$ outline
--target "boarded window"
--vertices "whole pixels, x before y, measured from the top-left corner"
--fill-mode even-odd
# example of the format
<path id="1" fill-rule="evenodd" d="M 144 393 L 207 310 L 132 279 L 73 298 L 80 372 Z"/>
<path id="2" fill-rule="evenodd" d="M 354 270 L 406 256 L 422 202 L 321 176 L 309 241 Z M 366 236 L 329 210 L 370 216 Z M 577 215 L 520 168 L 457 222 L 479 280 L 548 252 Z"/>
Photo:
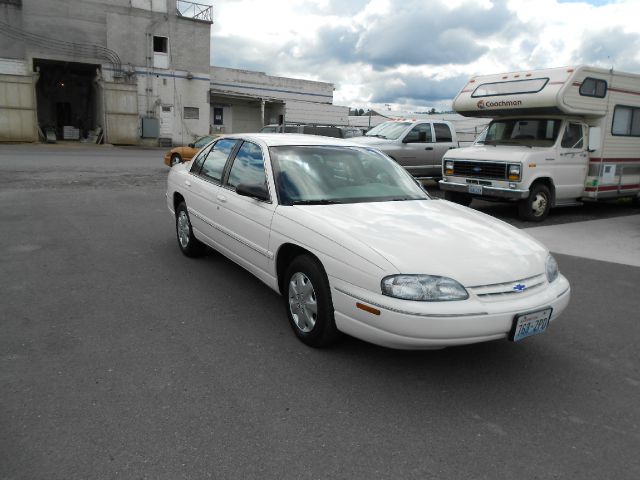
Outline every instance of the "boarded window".
<path id="1" fill-rule="evenodd" d="M 199 119 L 199 108 L 195 107 L 184 107 L 184 119 Z"/>

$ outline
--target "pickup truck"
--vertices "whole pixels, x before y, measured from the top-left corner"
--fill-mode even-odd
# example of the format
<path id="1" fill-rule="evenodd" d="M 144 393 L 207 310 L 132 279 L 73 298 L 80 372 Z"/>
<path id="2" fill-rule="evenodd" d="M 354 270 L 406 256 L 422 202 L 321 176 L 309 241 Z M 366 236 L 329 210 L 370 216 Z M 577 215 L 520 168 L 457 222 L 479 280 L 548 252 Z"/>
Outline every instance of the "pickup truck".
<path id="1" fill-rule="evenodd" d="M 382 123 L 373 128 L 362 137 L 351 138 L 351 141 L 376 148 L 387 154 L 416 178 L 442 178 L 442 157 L 447 151 L 459 147 L 455 130 L 450 122 L 439 120 L 394 120 Z"/>

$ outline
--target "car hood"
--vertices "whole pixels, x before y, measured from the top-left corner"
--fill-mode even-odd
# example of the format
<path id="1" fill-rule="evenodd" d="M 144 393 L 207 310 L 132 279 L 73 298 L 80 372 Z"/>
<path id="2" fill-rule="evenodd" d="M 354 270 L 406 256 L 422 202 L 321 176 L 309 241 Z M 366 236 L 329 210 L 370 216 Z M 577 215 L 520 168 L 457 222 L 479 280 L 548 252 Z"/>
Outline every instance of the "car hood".
<path id="1" fill-rule="evenodd" d="M 287 211 L 281 213 L 298 223 L 318 232 L 353 251 L 364 252 L 362 256 L 374 258 L 381 256 L 397 269 L 396 273 L 441 275 L 453 278 L 467 286 L 485 285 L 518 280 L 543 273 L 548 252 L 546 248 L 525 233 L 503 222 L 468 208 L 443 200 L 380 202 L 315 206 L 287 207 Z M 367 248 L 371 250 L 379 255 L 366 255 Z"/>
<path id="2" fill-rule="evenodd" d="M 475 146 L 453 149 L 446 152 L 444 158 L 449 159 L 462 159 L 485 160 L 517 162 L 521 162 L 530 157 L 533 152 L 539 152 L 548 150 L 547 148 L 533 147 L 531 148 L 523 146 L 512 145 L 504 146 Z"/>
<path id="3" fill-rule="evenodd" d="M 378 137 L 368 136 L 362 136 L 360 137 L 355 137 L 348 140 L 352 142 L 364 145 L 374 146 L 383 145 L 387 145 L 395 141 Z"/>

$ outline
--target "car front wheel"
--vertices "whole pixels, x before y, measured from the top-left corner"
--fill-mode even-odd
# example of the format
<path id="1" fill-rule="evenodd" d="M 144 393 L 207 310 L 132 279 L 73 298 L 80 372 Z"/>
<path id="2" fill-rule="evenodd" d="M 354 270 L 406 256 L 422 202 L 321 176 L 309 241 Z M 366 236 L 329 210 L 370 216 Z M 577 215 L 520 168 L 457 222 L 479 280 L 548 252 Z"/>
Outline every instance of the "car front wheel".
<path id="1" fill-rule="evenodd" d="M 549 188 L 545 184 L 537 183 L 531 189 L 528 198 L 520 201 L 518 205 L 519 215 L 521 219 L 530 221 L 539 222 L 546 218 L 550 210 L 552 198 Z"/>
<path id="2" fill-rule="evenodd" d="M 176 233 L 179 247 L 183 254 L 189 257 L 198 257 L 203 255 L 206 250 L 206 246 L 199 241 L 194 236 L 187 209 L 186 204 L 182 202 L 177 206 L 175 215 L 176 223 Z"/>
<path id="3" fill-rule="evenodd" d="M 328 280 L 321 264 L 314 257 L 303 255 L 295 258 L 289 266 L 285 275 L 283 294 L 290 324 L 297 337 L 306 344 L 313 347 L 325 347 L 334 343 L 339 335 L 335 325 L 334 312 Z"/>

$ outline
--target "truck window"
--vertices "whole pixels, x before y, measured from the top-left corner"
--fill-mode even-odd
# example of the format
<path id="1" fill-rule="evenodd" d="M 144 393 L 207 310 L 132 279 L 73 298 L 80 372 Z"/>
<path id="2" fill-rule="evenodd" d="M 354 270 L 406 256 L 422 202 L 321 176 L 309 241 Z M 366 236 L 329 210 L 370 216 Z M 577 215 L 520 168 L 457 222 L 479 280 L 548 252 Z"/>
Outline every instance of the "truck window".
<path id="1" fill-rule="evenodd" d="M 569 123 L 566 127 L 562 140 L 561 145 L 562 148 L 582 148 L 583 144 L 582 126 L 578 124 L 573 123 Z"/>
<path id="2" fill-rule="evenodd" d="M 434 123 L 434 128 L 435 132 L 436 142 L 452 142 L 452 134 L 450 129 L 448 125 L 446 124 Z"/>
<path id="3" fill-rule="evenodd" d="M 433 142 L 431 131 L 431 124 L 427 123 L 423 123 L 415 126 L 408 132 L 403 141 L 406 143 L 428 143 Z"/>

